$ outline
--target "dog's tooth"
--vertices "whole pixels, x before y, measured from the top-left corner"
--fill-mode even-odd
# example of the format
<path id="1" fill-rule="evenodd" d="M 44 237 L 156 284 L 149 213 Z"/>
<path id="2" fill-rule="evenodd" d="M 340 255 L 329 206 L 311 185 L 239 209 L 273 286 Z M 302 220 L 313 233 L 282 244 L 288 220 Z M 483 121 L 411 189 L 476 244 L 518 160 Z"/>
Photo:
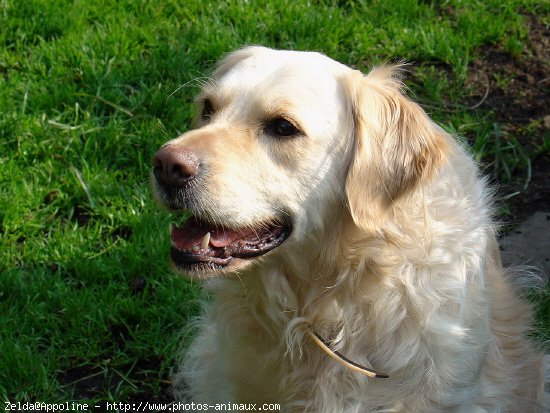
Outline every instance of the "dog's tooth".
<path id="1" fill-rule="evenodd" d="M 207 232 L 203 239 L 202 240 L 200 245 L 200 249 L 204 249 L 208 248 L 209 243 L 210 239 L 210 232 Z"/>
<path id="2" fill-rule="evenodd" d="M 174 224 L 170 223 L 169 226 L 169 236 L 170 244 L 172 247 L 176 247 L 176 245 L 172 238 L 172 233 L 175 227 Z"/>
<path id="3" fill-rule="evenodd" d="M 200 248 L 198 245 L 196 245 L 192 247 L 192 251 L 196 253 L 197 252 L 201 249 Z"/>

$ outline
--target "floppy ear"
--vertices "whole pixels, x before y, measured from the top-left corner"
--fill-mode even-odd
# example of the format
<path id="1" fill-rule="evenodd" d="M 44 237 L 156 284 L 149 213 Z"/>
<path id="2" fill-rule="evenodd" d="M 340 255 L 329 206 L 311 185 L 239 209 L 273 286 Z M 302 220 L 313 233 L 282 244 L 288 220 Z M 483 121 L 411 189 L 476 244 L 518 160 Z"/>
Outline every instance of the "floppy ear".
<path id="1" fill-rule="evenodd" d="M 402 85 L 398 77 L 399 67 L 382 66 L 374 69 L 366 76 L 355 70 L 343 79 L 344 89 L 349 98 L 354 124 L 354 145 L 345 183 L 345 191 L 350 211 L 355 224 L 364 229 L 376 229 L 390 211 L 394 201 L 430 178 L 436 169 L 443 161 L 447 148 L 446 134 L 432 122 L 420 106 L 406 98 L 401 92 Z"/>

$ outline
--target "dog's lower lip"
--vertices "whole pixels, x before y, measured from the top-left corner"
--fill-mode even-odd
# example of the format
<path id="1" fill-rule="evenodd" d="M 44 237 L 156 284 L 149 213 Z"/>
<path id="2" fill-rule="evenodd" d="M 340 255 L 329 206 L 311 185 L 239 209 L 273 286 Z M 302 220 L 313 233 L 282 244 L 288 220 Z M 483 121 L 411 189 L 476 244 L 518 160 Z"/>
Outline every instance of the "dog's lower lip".
<path id="1" fill-rule="evenodd" d="M 222 268 L 229 264 L 232 259 L 232 257 L 221 258 L 217 257 L 208 257 L 200 254 L 194 253 L 185 252 L 181 251 L 174 247 L 170 247 L 170 256 L 175 265 L 179 268 L 186 269 L 190 268 L 196 265 L 205 264 Z"/>

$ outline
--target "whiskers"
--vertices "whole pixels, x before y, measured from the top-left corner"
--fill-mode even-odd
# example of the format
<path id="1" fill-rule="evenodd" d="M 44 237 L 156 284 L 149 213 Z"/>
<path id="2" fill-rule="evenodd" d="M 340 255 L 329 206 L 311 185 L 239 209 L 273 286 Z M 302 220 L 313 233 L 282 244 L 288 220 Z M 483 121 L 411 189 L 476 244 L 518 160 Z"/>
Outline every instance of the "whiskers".
<path id="1" fill-rule="evenodd" d="M 200 75 L 193 78 L 183 84 L 179 86 L 167 96 L 166 101 L 167 101 L 183 89 L 189 87 L 200 89 L 205 88 L 210 85 L 213 81 L 210 77 L 200 72 L 196 72 Z"/>

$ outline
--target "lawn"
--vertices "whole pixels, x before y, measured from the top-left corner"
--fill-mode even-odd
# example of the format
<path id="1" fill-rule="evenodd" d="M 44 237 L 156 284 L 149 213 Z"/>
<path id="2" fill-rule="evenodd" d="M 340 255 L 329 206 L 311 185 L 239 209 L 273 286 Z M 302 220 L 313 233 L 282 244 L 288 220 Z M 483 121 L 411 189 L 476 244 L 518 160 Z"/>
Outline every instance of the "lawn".
<path id="1" fill-rule="evenodd" d="M 535 27 L 548 34 L 550 4 L 536 0 L 362 1 L 161 1 L 98 1 L 0 0 L 0 317 L 0 401 L 170 401 L 169 382 L 178 349 L 185 346 L 184 326 L 198 310 L 199 288 L 167 270 L 169 217 L 153 204 L 149 189 L 150 159 L 161 143 L 187 130 L 193 110 L 192 101 L 199 82 L 222 54 L 246 44 L 319 51 L 364 71 L 376 63 L 401 58 L 413 63 L 407 83 L 411 93 L 442 126 L 468 142 L 490 176 L 503 187 L 501 208 L 505 221 L 523 217 L 506 188 L 517 188 L 528 194 L 538 173 L 534 166 L 550 154 L 550 138 L 538 111 L 544 111 L 549 82 L 542 82 L 548 61 L 538 55 Z M 535 108 L 526 116 L 515 116 L 505 92 L 515 89 L 519 72 L 534 77 L 530 95 L 518 90 L 519 110 L 529 103 Z M 533 294 L 539 317 L 539 337 L 550 340 L 550 293 L 544 291 Z M 543 66 L 542 74 L 528 73 L 535 63 Z"/>

